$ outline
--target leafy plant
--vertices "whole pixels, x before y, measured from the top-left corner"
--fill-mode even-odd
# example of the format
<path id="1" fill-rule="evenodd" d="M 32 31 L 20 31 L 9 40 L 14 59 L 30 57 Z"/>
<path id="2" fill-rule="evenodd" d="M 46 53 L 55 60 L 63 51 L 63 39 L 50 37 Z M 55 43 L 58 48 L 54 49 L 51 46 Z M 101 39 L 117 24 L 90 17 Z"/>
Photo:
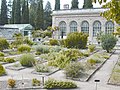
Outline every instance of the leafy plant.
<path id="1" fill-rule="evenodd" d="M 2 52 L 0 52 L 0 57 L 3 57 L 4 55 L 4 53 Z"/>
<path id="2" fill-rule="evenodd" d="M 30 52 L 31 48 L 29 45 L 23 44 L 24 45 L 20 45 L 18 48 L 18 51 L 21 52 Z"/>
<path id="3" fill-rule="evenodd" d="M 95 49 L 95 45 L 93 44 L 91 45 L 89 45 L 88 48 L 90 52 L 93 52 Z"/>
<path id="4" fill-rule="evenodd" d="M 22 55 L 19 59 L 22 66 L 31 67 L 32 67 L 35 62 L 35 59 L 33 55 L 31 54 L 26 54 Z"/>
<path id="5" fill-rule="evenodd" d="M 9 48 L 9 44 L 5 38 L 0 38 L 0 51 L 5 50 L 3 49 L 8 49 Z"/>
<path id="6" fill-rule="evenodd" d="M 59 81 L 52 79 L 48 79 L 45 83 L 45 88 L 50 89 L 70 89 L 77 88 L 77 85 L 75 83 L 67 81 Z"/>
<path id="7" fill-rule="evenodd" d="M 74 62 L 69 64 L 65 67 L 64 71 L 65 70 L 66 77 L 77 78 L 79 78 L 83 76 L 84 74 L 84 67 L 81 63 L 77 62 Z"/>
<path id="8" fill-rule="evenodd" d="M 104 34 L 106 35 L 102 35 L 101 40 L 101 44 L 103 49 L 107 51 L 109 53 L 115 46 L 117 42 L 117 38 L 114 36 L 110 34 Z"/>
<path id="9" fill-rule="evenodd" d="M 40 86 L 40 81 L 35 78 L 33 78 L 32 81 L 32 85 L 35 86 Z"/>
<path id="10" fill-rule="evenodd" d="M 8 83 L 9 87 L 14 88 L 16 84 L 16 81 L 13 79 L 8 79 Z"/>
<path id="11" fill-rule="evenodd" d="M 61 48 L 63 47 L 58 46 L 53 46 L 52 48 L 51 46 L 50 52 L 58 52 L 63 49 Z"/>
<path id="12" fill-rule="evenodd" d="M 4 61 L 5 62 L 11 63 L 15 62 L 14 58 L 5 58 Z"/>
<path id="13" fill-rule="evenodd" d="M 4 62 L 4 57 L 0 57 L 0 61 L 3 62 Z"/>
<path id="14" fill-rule="evenodd" d="M 49 72 L 49 68 L 47 66 L 43 65 L 41 65 L 37 64 L 36 66 L 35 64 L 35 70 L 38 72 L 44 72 L 42 73 L 46 72 Z"/>
<path id="15" fill-rule="evenodd" d="M 58 41 L 55 39 L 50 39 L 49 41 L 50 45 L 58 45 Z"/>
<path id="16" fill-rule="evenodd" d="M 0 64 L 0 76 L 4 75 L 6 72 L 3 66 Z"/>

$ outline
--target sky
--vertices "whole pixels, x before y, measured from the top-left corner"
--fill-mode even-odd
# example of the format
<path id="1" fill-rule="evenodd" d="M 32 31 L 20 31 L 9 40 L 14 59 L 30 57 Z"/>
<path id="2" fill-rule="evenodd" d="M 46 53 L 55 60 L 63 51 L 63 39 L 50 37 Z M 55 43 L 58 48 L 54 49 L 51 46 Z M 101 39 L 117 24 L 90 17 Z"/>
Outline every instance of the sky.
<path id="1" fill-rule="evenodd" d="M 63 9 L 63 5 L 65 4 L 69 4 L 69 9 L 71 6 L 71 1 L 73 0 L 61 0 L 60 5 L 61 5 L 61 9 Z M 55 1 L 55 0 L 43 0 L 44 8 L 47 2 L 48 1 L 50 1 L 52 9 L 54 9 Z M 79 2 L 79 8 L 82 8 L 84 1 L 85 0 L 78 0 Z M 102 7 L 101 6 L 101 4 L 100 6 L 97 2 L 96 4 L 93 4 L 94 8 Z M 0 0 L 0 4 L 1 6 L 1 1 L 3 0 Z M 10 0 L 6 0 L 8 1 Z M 107 0 L 109 1 L 111 0 Z"/>

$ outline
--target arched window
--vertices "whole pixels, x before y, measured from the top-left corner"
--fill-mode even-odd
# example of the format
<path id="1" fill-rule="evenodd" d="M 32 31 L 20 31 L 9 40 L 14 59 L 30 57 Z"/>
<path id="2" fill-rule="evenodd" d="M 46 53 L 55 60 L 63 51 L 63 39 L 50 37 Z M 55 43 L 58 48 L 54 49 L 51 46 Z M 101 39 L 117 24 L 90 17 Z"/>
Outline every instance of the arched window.
<path id="1" fill-rule="evenodd" d="M 87 21 L 83 21 L 81 27 L 81 32 L 88 33 L 89 33 L 89 23 Z"/>
<path id="2" fill-rule="evenodd" d="M 112 21 L 108 21 L 107 23 L 106 21 L 105 28 L 105 32 L 106 34 L 110 34 L 114 32 L 114 23 Z"/>
<path id="3" fill-rule="evenodd" d="M 63 21 L 61 21 L 59 25 L 60 31 L 60 35 L 63 39 L 63 36 L 66 36 L 66 23 Z"/>
<path id="4" fill-rule="evenodd" d="M 101 30 L 101 23 L 99 21 L 95 21 L 93 24 L 93 37 L 96 37 L 97 36 L 97 32 L 98 34 Z"/>
<path id="5" fill-rule="evenodd" d="M 76 32 L 77 30 L 77 22 L 73 21 L 70 23 L 70 32 Z"/>

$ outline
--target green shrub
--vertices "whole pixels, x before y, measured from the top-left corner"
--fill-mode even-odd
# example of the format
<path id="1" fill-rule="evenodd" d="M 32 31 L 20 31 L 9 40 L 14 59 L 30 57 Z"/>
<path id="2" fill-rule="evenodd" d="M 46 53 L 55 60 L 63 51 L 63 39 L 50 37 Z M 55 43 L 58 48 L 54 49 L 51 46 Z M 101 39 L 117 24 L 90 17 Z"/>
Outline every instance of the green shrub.
<path id="1" fill-rule="evenodd" d="M 73 62 L 75 63 L 71 63 L 66 66 L 64 70 L 65 70 L 66 77 L 77 78 L 79 78 L 83 76 L 84 74 L 83 75 L 84 69 L 84 67 L 81 63 L 77 62 Z"/>
<path id="2" fill-rule="evenodd" d="M 32 81 L 32 85 L 35 86 L 40 86 L 40 81 L 35 78 L 33 78 Z"/>
<path id="3" fill-rule="evenodd" d="M 3 66 L 0 64 L 0 76 L 4 75 L 5 73 L 6 75 L 6 72 Z"/>
<path id="4" fill-rule="evenodd" d="M 5 58 L 4 61 L 5 62 L 11 63 L 15 62 L 14 58 Z"/>
<path id="5" fill-rule="evenodd" d="M 87 57 L 90 55 L 90 51 L 87 51 L 83 52 L 83 55 Z"/>
<path id="6" fill-rule="evenodd" d="M 55 39 L 50 39 L 49 41 L 50 45 L 58 45 L 58 41 Z"/>
<path id="7" fill-rule="evenodd" d="M 53 46 L 52 48 L 51 46 L 50 52 L 58 52 L 62 50 L 62 47 L 58 46 Z"/>
<path id="8" fill-rule="evenodd" d="M 5 50 L 3 49 L 8 49 L 9 48 L 9 44 L 6 39 L 2 38 L 0 38 L 0 51 Z"/>
<path id="9" fill-rule="evenodd" d="M 88 59 L 87 62 L 88 63 L 92 66 L 96 64 L 97 63 L 96 60 L 95 60 L 91 58 L 92 59 Z"/>
<path id="10" fill-rule="evenodd" d="M 0 57 L 3 57 L 4 55 L 4 53 L 2 52 L 0 52 Z"/>
<path id="11" fill-rule="evenodd" d="M 70 48 L 77 48 L 81 49 L 86 48 L 88 38 L 88 34 L 80 32 L 81 33 L 77 32 L 72 33 L 68 34 L 67 38 L 63 41 L 65 43 L 63 43 L 65 47 Z"/>
<path id="12" fill-rule="evenodd" d="M 68 89 L 77 88 L 77 85 L 75 83 L 66 81 L 59 81 L 52 79 L 48 79 L 45 83 L 45 88 L 50 89 Z"/>
<path id="13" fill-rule="evenodd" d="M 115 46 L 117 42 L 117 38 L 114 36 L 110 34 L 104 34 L 106 35 L 102 35 L 101 40 L 101 44 L 103 49 L 107 51 L 109 53 Z"/>
<path id="14" fill-rule="evenodd" d="M 0 57 L 0 62 L 4 62 L 4 57 Z"/>
<path id="15" fill-rule="evenodd" d="M 52 37 L 52 32 L 50 31 L 44 31 L 44 37 L 49 36 L 47 37 Z"/>
<path id="16" fill-rule="evenodd" d="M 33 45 L 33 42 L 32 41 L 27 38 L 29 37 L 26 37 L 23 42 L 25 43 L 23 44 Z"/>
<path id="17" fill-rule="evenodd" d="M 21 52 L 30 52 L 31 48 L 29 45 L 23 44 L 24 45 L 20 45 L 18 48 L 18 51 Z"/>
<path id="18" fill-rule="evenodd" d="M 119 67 L 120 66 L 120 62 L 118 62 Z"/>
<path id="19" fill-rule="evenodd" d="M 50 47 L 45 45 L 40 45 L 36 47 L 36 52 L 41 52 L 41 54 L 44 53 L 42 54 L 46 53 L 49 53 L 50 51 Z"/>
<path id="20" fill-rule="evenodd" d="M 95 49 L 95 45 L 93 44 L 91 45 L 89 45 L 88 48 L 90 52 L 93 52 Z"/>
<path id="21" fill-rule="evenodd" d="M 49 72 L 49 68 L 47 66 L 43 65 L 41 65 L 37 64 L 36 66 L 35 64 L 35 70 L 38 72 L 44 72 L 42 73 L 46 72 Z"/>
<path id="22" fill-rule="evenodd" d="M 31 54 L 26 54 L 22 55 L 19 59 L 22 66 L 30 67 L 33 66 L 33 65 L 35 62 L 34 56 Z"/>

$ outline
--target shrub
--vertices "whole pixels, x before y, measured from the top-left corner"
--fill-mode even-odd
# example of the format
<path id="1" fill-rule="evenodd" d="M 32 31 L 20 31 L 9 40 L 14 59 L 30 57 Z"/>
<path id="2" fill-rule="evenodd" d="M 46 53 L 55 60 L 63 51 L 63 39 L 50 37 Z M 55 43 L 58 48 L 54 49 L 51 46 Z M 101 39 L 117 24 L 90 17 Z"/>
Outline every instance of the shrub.
<path id="1" fill-rule="evenodd" d="M 35 78 L 33 78 L 32 81 L 32 85 L 35 86 L 40 86 L 40 81 Z"/>
<path id="2" fill-rule="evenodd" d="M 75 63 L 71 63 L 66 66 L 64 70 L 65 70 L 66 77 L 77 78 L 81 77 L 85 74 L 83 74 L 84 70 L 84 68 L 82 64 L 77 62 L 73 62 Z"/>
<path id="3" fill-rule="evenodd" d="M 49 36 L 47 37 L 52 37 L 52 32 L 50 31 L 44 31 L 44 37 Z"/>
<path id="4" fill-rule="evenodd" d="M 50 89 L 68 89 L 77 88 L 77 85 L 75 83 L 66 81 L 59 81 L 52 79 L 48 79 L 45 83 L 45 88 Z"/>
<path id="5" fill-rule="evenodd" d="M 58 41 L 55 39 L 50 39 L 49 41 L 50 45 L 58 45 Z"/>
<path id="6" fill-rule="evenodd" d="M 96 60 L 95 60 L 91 58 L 92 59 L 88 59 L 87 62 L 88 63 L 92 66 L 96 64 Z"/>
<path id="7" fill-rule="evenodd" d="M 20 45 L 18 48 L 18 51 L 21 52 L 30 52 L 31 48 L 29 45 L 23 44 L 24 45 Z"/>
<path id="8" fill-rule="evenodd" d="M 8 83 L 9 87 L 14 88 L 16 84 L 16 81 L 13 79 L 8 79 Z"/>
<path id="9" fill-rule="evenodd" d="M 38 65 L 38 63 L 35 67 L 35 70 L 38 72 L 44 72 L 42 73 L 46 72 L 49 72 L 49 68 L 47 66 L 43 65 Z"/>
<path id="10" fill-rule="evenodd" d="M 115 47 L 117 40 L 118 39 L 114 36 L 110 34 L 104 34 L 106 35 L 102 35 L 101 40 L 101 44 L 103 49 L 107 51 L 108 53 Z"/>
<path id="11" fill-rule="evenodd" d="M 68 34 L 67 38 L 63 41 L 65 43 L 63 43 L 65 47 L 70 48 L 77 48 L 81 49 L 86 48 L 88 38 L 88 34 L 80 32 L 81 33 L 77 32 L 72 33 Z"/>
<path id="12" fill-rule="evenodd" d="M 6 73 L 4 68 L 0 63 L 0 76 L 4 75 Z"/>
<path id="13" fill-rule="evenodd" d="M 91 45 L 89 45 L 88 48 L 90 52 L 93 52 L 95 49 L 95 45 L 93 44 Z"/>
<path id="14" fill-rule="evenodd" d="M 4 53 L 2 52 L 0 52 L 0 57 L 4 56 Z"/>
<path id="15" fill-rule="evenodd" d="M 4 59 L 4 62 L 12 63 L 15 62 L 14 58 L 8 58 Z"/>
<path id="16" fill-rule="evenodd" d="M 90 51 L 87 51 L 83 52 L 83 55 L 87 57 L 90 55 Z"/>
<path id="17" fill-rule="evenodd" d="M 58 52 L 63 49 L 61 48 L 63 47 L 58 46 L 54 46 L 52 47 L 51 47 L 50 51 L 53 52 Z"/>
<path id="18" fill-rule="evenodd" d="M 25 43 L 23 44 L 33 45 L 33 42 L 32 41 L 27 38 L 29 37 L 26 37 L 23 42 Z"/>
<path id="19" fill-rule="evenodd" d="M 0 57 L 0 62 L 4 62 L 4 57 Z"/>
<path id="20" fill-rule="evenodd" d="M 44 54 L 45 53 L 49 53 L 50 51 L 50 47 L 45 45 L 40 45 L 36 47 L 36 52 L 40 52 Z"/>
<path id="21" fill-rule="evenodd" d="M 23 55 L 19 58 L 20 60 L 21 65 L 24 66 L 29 67 L 33 66 L 33 65 L 35 62 L 34 56 L 31 54 L 25 54 Z"/>
<path id="22" fill-rule="evenodd" d="M 2 38 L 0 38 L 0 51 L 5 50 L 3 49 L 8 49 L 9 48 L 9 44 L 6 39 Z"/>

